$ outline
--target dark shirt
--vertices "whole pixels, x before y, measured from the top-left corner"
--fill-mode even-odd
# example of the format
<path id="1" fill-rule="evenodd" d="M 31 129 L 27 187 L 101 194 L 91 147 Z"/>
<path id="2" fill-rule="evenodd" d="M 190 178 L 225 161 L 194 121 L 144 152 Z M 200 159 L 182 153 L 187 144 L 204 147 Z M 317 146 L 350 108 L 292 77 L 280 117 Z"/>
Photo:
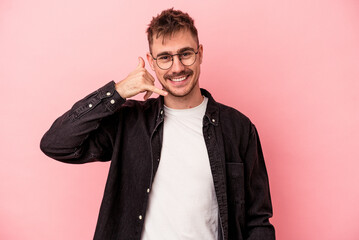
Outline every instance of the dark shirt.
<path id="1" fill-rule="evenodd" d="M 72 108 L 57 119 L 43 137 L 40 146 L 43 152 L 50 157 L 63 162 L 76 164 L 97 161 L 111 161 L 109 173 L 101 206 L 94 238 L 99 240 L 112 239 L 140 239 L 148 204 L 149 194 L 160 160 L 162 142 L 164 113 L 163 102 L 163 97 L 142 101 L 126 100 L 122 99 L 115 89 L 115 83 L 111 82 L 74 104 Z M 269 219 L 272 215 L 272 208 L 267 173 L 258 134 L 255 127 L 248 118 L 235 109 L 216 102 L 206 90 L 201 89 L 202 94 L 208 98 L 208 103 L 205 115 L 203 119 L 203 134 L 208 153 L 219 210 L 219 239 L 230 240 L 271 240 L 275 239 L 274 227 L 270 224 Z"/>

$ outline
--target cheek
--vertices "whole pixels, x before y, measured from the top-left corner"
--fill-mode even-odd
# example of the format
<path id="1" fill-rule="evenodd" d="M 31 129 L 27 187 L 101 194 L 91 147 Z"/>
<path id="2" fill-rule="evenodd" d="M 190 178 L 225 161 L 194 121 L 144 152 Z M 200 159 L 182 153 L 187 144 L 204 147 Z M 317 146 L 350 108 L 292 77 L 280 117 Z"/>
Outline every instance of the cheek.
<path id="1" fill-rule="evenodd" d="M 200 71 L 200 65 L 198 64 L 193 70 L 196 75 L 199 75 Z"/>
<path id="2" fill-rule="evenodd" d="M 160 81 L 162 81 L 165 73 L 163 71 L 156 69 L 155 74 L 156 72 L 157 79 Z"/>

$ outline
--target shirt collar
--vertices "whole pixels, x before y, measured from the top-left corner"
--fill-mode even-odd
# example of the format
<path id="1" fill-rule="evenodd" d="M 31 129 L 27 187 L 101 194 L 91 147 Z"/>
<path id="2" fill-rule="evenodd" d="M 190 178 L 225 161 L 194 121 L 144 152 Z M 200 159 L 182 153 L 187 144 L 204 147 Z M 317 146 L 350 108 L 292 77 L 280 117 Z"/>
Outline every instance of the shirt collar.
<path id="1" fill-rule="evenodd" d="M 206 90 L 201 88 L 201 94 L 206 97 L 208 98 L 208 102 L 207 107 L 205 114 L 209 122 L 213 125 L 218 126 L 219 122 L 219 106 L 210 93 Z M 157 114 L 157 121 L 162 121 L 164 117 L 164 100 L 163 96 L 161 96 L 157 98 L 158 113 Z"/>

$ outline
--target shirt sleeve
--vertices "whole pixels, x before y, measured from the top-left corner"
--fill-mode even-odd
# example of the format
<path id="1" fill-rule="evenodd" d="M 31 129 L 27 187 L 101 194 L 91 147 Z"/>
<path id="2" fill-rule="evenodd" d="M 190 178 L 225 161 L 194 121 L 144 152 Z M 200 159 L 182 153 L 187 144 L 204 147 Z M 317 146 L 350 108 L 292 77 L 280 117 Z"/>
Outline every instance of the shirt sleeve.
<path id="1" fill-rule="evenodd" d="M 256 127 L 252 123 L 251 127 L 248 144 L 245 157 L 245 168 L 246 202 L 246 210 L 247 240 L 275 240 L 275 233 L 273 225 L 268 221 L 272 216 L 272 206 L 270 194 L 268 177 L 261 145 Z"/>
<path id="2" fill-rule="evenodd" d="M 112 81 L 74 104 L 72 108 L 57 119 L 55 121 L 50 128 L 44 135 L 41 140 L 40 145 L 41 150 L 48 156 L 57 160 L 68 163 L 83 163 L 97 161 L 107 161 L 111 159 L 113 144 L 118 121 L 118 116 L 116 112 L 125 101 L 118 93 L 115 89 L 115 83 Z"/>

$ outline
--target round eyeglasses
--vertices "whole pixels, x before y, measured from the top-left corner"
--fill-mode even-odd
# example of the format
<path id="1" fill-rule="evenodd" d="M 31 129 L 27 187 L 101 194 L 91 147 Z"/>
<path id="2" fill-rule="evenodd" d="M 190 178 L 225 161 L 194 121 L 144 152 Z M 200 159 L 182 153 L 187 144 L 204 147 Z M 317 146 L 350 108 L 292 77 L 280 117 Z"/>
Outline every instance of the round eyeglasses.
<path id="1" fill-rule="evenodd" d="M 196 60 L 196 57 L 198 53 L 198 47 L 196 52 L 192 49 L 186 49 L 181 51 L 180 53 L 171 55 L 171 54 L 166 53 L 160 54 L 155 59 L 151 53 L 152 58 L 155 60 L 158 67 L 163 70 L 166 70 L 172 67 L 173 63 L 174 56 L 178 56 L 181 63 L 185 66 L 190 66 L 194 64 Z"/>

